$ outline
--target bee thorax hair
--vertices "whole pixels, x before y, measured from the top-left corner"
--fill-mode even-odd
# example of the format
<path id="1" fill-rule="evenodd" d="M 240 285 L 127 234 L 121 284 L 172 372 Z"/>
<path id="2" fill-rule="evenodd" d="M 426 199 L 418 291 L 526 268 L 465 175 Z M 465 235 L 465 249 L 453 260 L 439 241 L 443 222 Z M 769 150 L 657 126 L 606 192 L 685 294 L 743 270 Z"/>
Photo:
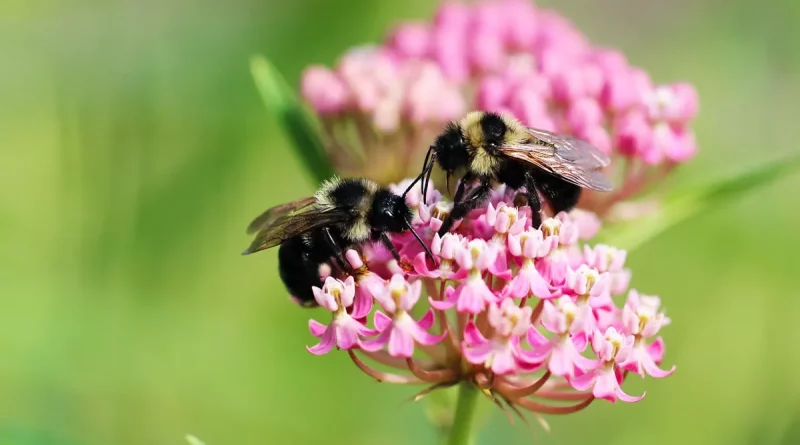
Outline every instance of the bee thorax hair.
<path id="1" fill-rule="evenodd" d="M 370 238 L 371 230 L 370 226 L 365 218 L 356 218 L 351 225 L 347 227 L 344 235 L 348 240 L 355 243 L 359 243 L 367 240 Z"/>
<path id="2" fill-rule="evenodd" d="M 379 187 L 375 182 L 364 178 L 351 178 L 343 179 L 335 176 L 330 179 L 325 181 L 314 195 L 317 202 L 317 206 L 322 209 L 331 208 L 344 208 L 355 214 L 358 213 L 366 213 L 369 208 L 369 203 Z"/>

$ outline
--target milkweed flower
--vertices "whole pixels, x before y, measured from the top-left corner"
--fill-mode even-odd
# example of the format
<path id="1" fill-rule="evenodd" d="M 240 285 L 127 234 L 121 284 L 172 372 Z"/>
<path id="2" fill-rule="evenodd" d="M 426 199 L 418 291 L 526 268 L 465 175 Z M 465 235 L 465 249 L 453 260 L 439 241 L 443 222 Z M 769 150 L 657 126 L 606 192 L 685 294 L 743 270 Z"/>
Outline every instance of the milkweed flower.
<path id="1" fill-rule="evenodd" d="M 414 321 L 408 312 L 413 308 L 420 296 L 421 281 L 416 281 L 412 284 L 408 283 L 402 275 L 396 274 L 390 280 L 387 287 L 374 293 L 375 298 L 388 314 L 379 311 L 375 313 L 374 319 L 377 330 L 381 334 L 376 338 L 362 343 L 361 347 L 367 350 L 378 350 L 388 345 L 389 354 L 398 357 L 412 357 L 415 343 L 428 346 L 433 345 L 442 340 L 444 334 L 437 336 L 433 335 L 428 332 L 434 322 L 434 313 L 432 309 L 427 311 L 419 321 Z"/>
<path id="2" fill-rule="evenodd" d="M 584 190 L 576 209 L 554 215 L 545 205 L 541 225 L 534 227 L 531 208 L 516 201 L 517 191 L 498 183 L 485 201 L 441 236 L 436 234 L 454 205 L 431 185 L 424 198 L 419 183 L 404 195 L 414 217 L 410 223 L 434 255 L 433 261 L 409 232 L 390 236 L 403 261 L 397 262 L 383 246 L 366 243 L 346 252 L 352 270 L 332 269 L 322 288 L 313 288 L 316 301 L 333 315 L 329 325 L 310 320 L 309 328 L 320 343 L 307 349 L 318 356 L 341 348 L 363 372 L 381 382 L 430 385 L 419 394 L 466 381 L 501 406 L 543 414 L 563 414 L 583 410 L 597 400 L 636 402 L 645 396 L 631 396 L 622 389 L 629 374 L 648 379 L 668 377 L 676 368 L 663 366 L 666 346 L 660 330 L 670 324 L 658 298 L 629 289 L 632 274 L 624 247 L 594 242 L 604 225 L 634 213 L 628 210 L 642 190 L 660 181 L 677 166 L 691 159 L 698 149 L 691 126 L 699 109 L 697 93 L 690 83 L 656 83 L 644 69 L 632 65 L 621 51 L 596 46 L 562 15 L 522 0 L 498 0 L 468 4 L 444 2 L 430 21 L 398 23 L 382 42 L 349 50 L 331 67 L 308 66 L 301 80 L 301 94 L 320 120 L 327 152 L 336 170 L 344 175 L 367 176 L 388 184 L 396 194 L 404 193 L 417 173 L 426 149 L 447 123 L 474 109 L 508 113 L 530 126 L 587 140 L 611 158 L 606 174 L 615 181 L 613 193 Z"/>
<path id="3" fill-rule="evenodd" d="M 528 206 L 515 207 L 512 195 L 496 189 L 494 199 L 466 216 L 456 231 L 439 236 L 422 217 L 412 224 L 433 253 L 435 262 L 425 256 L 408 233 L 391 235 L 403 261 L 413 267 L 395 268 L 392 255 L 360 254 L 373 248 L 368 243 L 346 253 L 353 271 L 334 270 L 321 289 L 313 289 L 320 306 L 333 313 L 333 321 L 327 326 L 311 321 L 312 333 L 322 340 L 308 350 L 317 355 L 344 348 L 361 371 L 381 382 L 431 385 L 420 394 L 465 380 L 480 388 L 489 397 L 506 405 L 540 414 L 579 411 L 597 400 L 636 402 L 644 396 L 631 396 L 622 389 L 629 372 L 652 378 L 668 377 L 676 368 L 663 369 L 664 341 L 658 334 L 671 322 L 662 311 L 660 299 L 615 283 L 614 276 L 625 272 L 626 250 L 606 244 L 589 244 L 581 230 L 597 233 L 596 223 L 584 224 L 589 219 L 583 209 L 546 218 L 540 227 L 532 227 Z M 406 196 L 408 205 L 423 209 L 417 183 Z M 357 294 L 371 300 L 355 304 Z M 573 400 L 579 403 L 565 407 L 564 400 Z M 443 200 L 437 190 L 429 194 Z"/>
<path id="4" fill-rule="evenodd" d="M 638 397 L 629 395 L 623 391 L 620 385 L 624 378 L 617 362 L 624 362 L 628 357 L 632 348 L 633 336 L 620 334 L 614 327 L 609 327 L 604 334 L 596 330 L 592 338 L 592 347 L 598 358 L 596 363 L 591 370 L 569 380 L 573 388 L 583 391 L 591 389 L 593 396 L 597 398 L 604 399 L 614 402 L 618 399 L 627 402 L 636 402 L 642 399 L 644 395 Z"/>
<path id="5" fill-rule="evenodd" d="M 687 82 L 656 83 L 643 68 L 632 65 L 620 50 L 596 46 L 563 16 L 526 0 L 497 0 L 467 4 L 447 1 L 438 8 L 432 21 L 414 21 L 398 23 L 382 41 L 345 51 L 333 67 L 309 66 L 302 75 L 301 94 L 321 120 L 331 158 L 338 171 L 359 176 L 368 169 L 369 176 L 390 183 L 415 174 L 426 148 L 448 121 L 461 118 L 468 110 L 483 110 L 512 114 L 528 126 L 579 136 L 613 157 L 612 169 L 620 171 L 615 192 L 609 195 L 586 191 L 582 198 L 582 206 L 602 216 L 667 174 L 672 168 L 691 159 L 698 150 L 692 126 L 700 106 L 696 89 Z"/>
<path id="6" fill-rule="evenodd" d="M 362 322 L 354 318 L 347 310 L 353 306 L 356 291 L 353 277 L 348 277 L 344 282 L 328 276 L 322 288 L 312 287 L 314 298 L 318 304 L 334 314 L 331 323 L 326 326 L 314 320 L 309 320 L 309 331 L 321 340 L 318 344 L 308 348 L 309 352 L 316 355 L 328 353 L 335 346 L 341 349 L 350 349 L 359 345 L 361 336 L 373 335 L 375 331 L 366 327 Z"/>

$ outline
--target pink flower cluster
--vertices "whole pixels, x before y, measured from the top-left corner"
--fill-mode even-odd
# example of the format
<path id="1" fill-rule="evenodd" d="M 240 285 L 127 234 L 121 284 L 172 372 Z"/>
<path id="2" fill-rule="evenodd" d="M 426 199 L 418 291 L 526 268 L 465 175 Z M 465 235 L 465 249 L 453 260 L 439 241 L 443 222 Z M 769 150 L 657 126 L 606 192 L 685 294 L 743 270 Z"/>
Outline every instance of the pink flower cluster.
<path id="1" fill-rule="evenodd" d="M 308 350 L 314 354 L 325 354 L 335 348 L 348 351 L 358 368 L 381 382 L 432 385 L 427 391 L 468 379 L 494 400 L 537 413 L 563 414 L 583 409 L 596 399 L 638 401 L 645 395 L 628 395 L 621 387 L 629 372 L 657 378 L 669 376 L 675 368 L 661 369 L 665 346 L 658 334 L 670 321 L 662 312 L 659 298 L 629 290 L 630 271 L 625 268 L 626 252 L 610 246 L 582 244 L 598 230 L 598 221 L 582 210 L 546 219 L 539 228 L 530 226 L 530 207 L 513 207 L 513 195 L 500 186 L 487 205 L 474 211 L 451 232 L 439 237 L 436 233 L 450 207 L 436 190 L 429 190 L 428 205 L 422 204 L 419 184 L 406 197 L 415 212 L 414 225 L 437 258 L 434 264 L 409 233 L 392 237 L 404 261 L 414 266 L 398 264 L 383 247 L 368 245 L 347 252 L 347 259 L 358 273 L 343 280 L 328 276 L 322 288 L 313 288 L 318 303 L 333 314 L 329 325 L 312 320 L 308 328 L 320 342 Z M 393 187 L 403 191 L 410 183 L 406 181 Z M 375 362 L 387 370 L 381 370 L 367 362 Z M 579 402 L 565 407 L 563 401 Z"/>
<path id="2" fill-rule="evenodd" d="M 631 163 L 622 177 L 618 193 L 624 198 L 643 188 L 655 165 L 667 169 L 692 157 L 697 150 L 691 124 L 698 111 L 698 96 L 693 86 L 686 83 L 656 85 L 644 69 L 630 65 L 621 51 L 594 46 L 569 21 L 555 12 L 537 7 L 527 0 L 497 0 L 465 4 L 450 1 L 440 6 L 432 23 L 408 22 L 395 27 L 383 44 L 352 50 L 343 55 L 334 69 L 318 66 L 309 66 L 302 78 L 302 95 L 324 122 L 334 159 L 347 168 L 354 159 L 337 155 L 336 147 L 347 146 L 346 127 L 355 126 L 365 154 L 380 153 L 387 143 L 396 145 L 416 160 L 446 123 L 476 109 L 509 113 L 531 127 L 573 135 Z M 394 170 L 389 182 L 417 172 Z M 605 211 L 607 202 L 593 204 L 596 210 Z M 377 154 L 368 162 L 382 162 Z M 398 165 L 393 157 L 389 162 Z"/>

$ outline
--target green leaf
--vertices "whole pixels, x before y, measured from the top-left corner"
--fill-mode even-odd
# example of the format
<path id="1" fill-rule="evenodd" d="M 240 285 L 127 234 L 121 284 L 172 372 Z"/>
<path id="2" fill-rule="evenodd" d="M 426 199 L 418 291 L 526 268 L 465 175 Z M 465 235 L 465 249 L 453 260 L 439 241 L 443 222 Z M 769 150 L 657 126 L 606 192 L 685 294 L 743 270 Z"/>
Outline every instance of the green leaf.
<path id="1" fill-rule="evenodd" d="M 316 185 L 334 174 L 333 168 L 326 155 L 319 131 L 311 117 L 295 93 L 278 71 L 266 58 L 260 55 L 251 57 L 250 66 L 252 75 L 263 102 L 268 112 L 277 118 L 291 140 L 294 149 L 308 171 L 316 182 Z"/>
<path id="2" fill-rule="evenodd" d="M 205 445 L 205 443 L 200 440 L 196 437 L 190 434 L 186 435 L 186 439 L 190 445 Z"/>
<path id="3" fill-rule="evenodd" d="M 604 242 L 632 251 L 669 229 L 699 214 L 710 210 L 739 198 L 745 193 L 752 191 L 773 181 L 800 170 L 800 157 L 794 157 L 787 160 L 781 160 L 722 179 L 678 193 L 667 199 L 654 211 L 641 218 L 604 229 L 599 238 Z"/>

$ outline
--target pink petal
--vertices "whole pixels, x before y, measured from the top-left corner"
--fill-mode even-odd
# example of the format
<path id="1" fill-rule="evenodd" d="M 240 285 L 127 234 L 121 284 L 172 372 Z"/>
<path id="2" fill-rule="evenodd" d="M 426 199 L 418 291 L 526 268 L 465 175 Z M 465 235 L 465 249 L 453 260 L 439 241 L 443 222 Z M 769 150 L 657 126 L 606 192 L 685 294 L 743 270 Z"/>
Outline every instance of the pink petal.
<path id="1" fill-rule="evenodd" d="M 535 327 L 531 326 L 527 332 L 527 340 L 531 347 L 536 348 L 541 348 L 546 346 L 550 344 L 550 341 L 539 332 Z"/>
<path id="2" fill-rule="evenodd" d="M 362 341 L 360 347 L 365 350 L 370 352 L 374 352 L 383 349 L 388 342 L 391 335 L 391 329 L 385 330 L 376 338 L 364 341 Z"/>
<path id="3" fill-rule="evenodd" d="M 541 319 L 542 325 L 549 331 L 555 333 L 561 332 L 561 327 L 564 323 L 562 314 L 555 307 L 550 301 L 545 301 L 543 308 Z"/>
<path id="4" fill-rule="evenodd" d="M 430 326 L 428 328 L 424 328 L 419 324 L 413 323 L 410 328 L 412 336 L 418 343 L 429 346 L 437 344 L 443 340 L 449 333 L 445 332 L 439 335 L 435 335 L 428 332 L 427 330 Z M 430 314 L 433 314 L 433 311 L 429 311 Z M 432 315 L 429 319 L 433 320 Z"/>
<path id="5" fill-rule="evenodd" d="M 309 352 L 315 355 L 323 355 L 328 353 L 333 347 L 335 343 L 335 328 L 332 323 L 324 332 L 318 344 L 312 347 L 306 347 Z"/>
<path id="6" fill-rule="evenodd" d="M 380 311 L 376 311 L 374 317 L 374 324 L 376 328 L 380 332 L 385 331 L 392 323 L 392 319 Z"/>
<path id="7" fill-rule="evenodd" d="M 584 331 L 579 333 L 572 336 L 572 341 L 577 351 L 582 352 L 585 350 L 588 344 L 588 336 Z"/>
<path id="8" fill-rule="evenodd" d="M 420 296 L 421 290 L 422 281 L 417 280 L 409 286 L 406 293 L 401 297 L 400 302 L 400 306 L 406 311 L 410 311 L 418 301 Z"/>
<path id="9" fill-rule="evenodd" d="M 504 250 L 501 254 L 497 255 L 496 259 L 494 263 L 490 264 L 488 269 L 491 274 L 496 277 L 506 280 L 510 279 L 512 276 L 512 271 L 509 269 Z"/>
<path id="10" fill-rule="evenodd" d="M 548 298 L 553 296 L 546 281 L 533 266 L 531 266 L 520 270 L 520 274 L 524 274 L 530 287 L 530 291 L 537 297 L 543 299 Z"/>
<path id="11" fill-rule="evenodd" d="M 515 373 L 516 368 L 516 361 L 513 354 L 513 351 L 510 344 L 508 344 L 504 347 L 500 348 L 495 348 L 491 368 L 494 373 L 499 375 Z"/>
<path id="12" fill-rule="evenodd" d="M 353 276 L 349 276 L 344 283 L 344 288 L 341 295 L 341 302 L 344 307 L 350 307 L 353 303 L 355 295 L 356 288 Z"/>
<path id="13" fill-rule="evenodd" d="M 393 326 L 388 345 L 388 350 L 389 354 L 395 357 L 404 357 L 409 358 L 413 356 L 414 346 L 414 341 L 410 333 L 398 328 L 397 326 Z"/>
<path id="14" fill-rule="evenodd" d="M 522 372 L 530 372 L 542 365 L 549 351 L 544 351 L 544 354 L 539 353 L 539 351 L 534 351 L 523 349 L 520 344 L 520 339 L 517 337 L 512 337 L 511 340 L 513 353 L 517 361 L 518 366 Z"/>
<path id="15" fill-rule="evenodd" d="M 647 392 L 643 392 L 642 395 L 637 397 L 629 395 L 623 391 L 621 387 L 618 387 L 616 391 L 616 396 L 621 400 L 625 402 L 632 403 L 638 402 L 644 398 Z"/>
<path id="16" fill-rule="evenodd" d="M 464 329 L 464 343 L 470 346 L 474 346 L 486 343 L 488 343 L 488 341 L 482 334 L 473 321 L 469 321 L 466 325 Z"/>
<path id="17" fill-rule="evenodd" d="M 574 373 L 574 368 L 572 360 L 572 356 L 565 346 L 566 342 L 562 341 L 557 342 L 559 343 L 555 343 L 551 351 L 548 364 L 548 368 L 554 376 L 572 376 Z"/>
<path id="18" fill-rule="evenodd" d="M 569 379 L 570 385 L 575 389 L 579 391 L 585 391 L 591 388 L 594 384 L 596 376 L 596 371 L 590 371 L 585 373 L 575 376 Z"/>
<path id="19" fill-rule="evenodd" d="M 349 323 L 343 322 L 342 323 L 334 322 L 332 324 L 335 328 L 337 346 L 341 349 L 346 350 L 358 345 L 359 341 L 357 330 L 357 328 Z M 354 324 L 359 322 L 353 320 Z"/>
<path id="20" fill-rule="evenodd" d="M 676 366 L 674 365 L 668 370 L 663 370 L 658 367 L 652 360 L 646 359 L 642 361 L 645 372 L 649 375 L 655 378 L 663 378 L 668 376 L 672 374 L 676 370 Z"/>
<path id="21" fill-rule="evenodd" d="M 332 312 L 337 310 L 338 306 L 333 296 L 330 294 L 315 286 L 311 288 L 315 299 L 319 305 L 327 309 Z"/>
<path id="22" fill-rule="evenodd" d="M 442 273 L 439 269 L 429 270 L 427 262 L 427 258 L 426 253 L 422 252 L 416 256 L 413 262 L 414 269 L 416 273 L 422 276 L 433 278 L 439 278 Z"/>
<path id="23" fill-rule="evenodd" d="M 419 327 L 424 330 L 429 330 L 433 324 L 435 320 L 434 310 L 429 309 L 422 318 L 421 318 L 416 322 Z"/>
<path id="24" fill-rule="evenodd" d="M 647 352 L 652 358 L 655 363 L 661 363 L 665 352 L 665 348 L 663 340 L 661 337 L 658 337 L 654 342 L 647 346 Z"/>
<path id="25" fill-rule="evenodd" d="M 359 319 L 364 317 L 369 314 L 372 308 L 373 303 L 373 299 L 371 295 L 366 288 L 360 288 L 356 294 L 352 308 L 351 315 L 354 318 Z"/>
<path id="26" fill-rule="evenodd" d="M 508 251 L 514 256 L 518 257 L 522 255 L 522 246 L 520 240 L 521 236 L 511 234 L 507 239 Z"/>
<path id="27" fill-rule="evenodd" d="M 445 291 L 444 299 L 440 301 L 441 300 L 435 300 L 429 297 L 429 302 L 433 308 L 438 310 L 445 311 L 455 306 L 458 300 L 458 295 L 456 291 L 450 286 L 448 286 Z"/>
<path id="28" fill-rule="evenodd" d="M 486 362 L 489 358 L 492 351 L 490 342 L 485 344 L 469 347 L 467 345 L 463 345 L 462 350 L 463 355 L 466 360 L 470 363 L 475 364 L 482 364 Z"/>
<path id="29" fill-rule="evenodd" d="M 620 389 L 614 372 L 612 369 L 606 369 L 604 370 L 599 370 L 596 375 L 597 377 L 593 389 L 593 394 L 595 397 L 605 399 L 611 402 L 615 402 L 617 397 L 617 393 Z"/>
<path id="30" fill-rule="evenodd" d="M 457 308 L 458 312 L 465 312 L 475 314 L 482 312 L 485 306 L 484 299 L 479 290 L 468 284 L 460 286 L 461 291 L 458 296 Z"/>
<path id="31" fill-rule="evenodd" d="M 318 338 L 322 337 L 326 330 L 327 326 L 312 319 L 310 319 L 308 323 L 310 333 L 314 336 Z"/>
<path id="32" fill-rule="evenodd" d="M 526 277 L 519 272 L 509 284 L 507 292 L 512 296 L 516 298 L 521 298 L 527 296 L 530 290 L 530 286 Z"/>

